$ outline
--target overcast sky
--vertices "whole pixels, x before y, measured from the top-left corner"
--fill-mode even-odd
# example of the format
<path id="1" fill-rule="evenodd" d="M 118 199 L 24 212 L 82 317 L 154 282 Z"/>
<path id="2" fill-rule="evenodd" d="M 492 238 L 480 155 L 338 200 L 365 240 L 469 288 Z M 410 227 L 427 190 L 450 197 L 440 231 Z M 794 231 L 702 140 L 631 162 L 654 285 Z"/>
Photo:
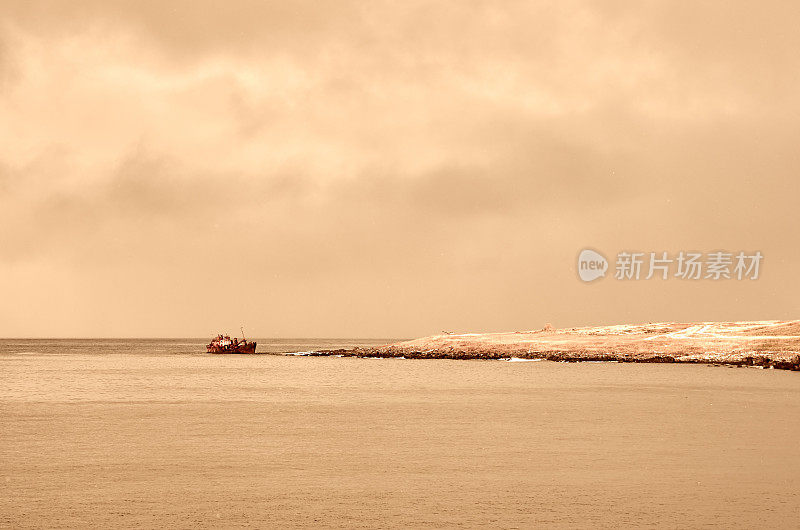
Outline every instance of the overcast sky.
<path id="1" fill-rule="evenodd" d="M 800 318 L 800 212 L 800 4 L 795 2 L 285 2 L 5 2 L 0 3 L 0 336 L 207 336 L 245 326 L 250 336 L 411 337 L 447 331 L 518 330 L 625 322 Z M 761 251 L 765 256 L 758 281 L 615 280 L 612 275 L 587 285 L 576 277 L 576 256 L 583 247 L 597 248 L 613 261 L 619 251 Z"/>

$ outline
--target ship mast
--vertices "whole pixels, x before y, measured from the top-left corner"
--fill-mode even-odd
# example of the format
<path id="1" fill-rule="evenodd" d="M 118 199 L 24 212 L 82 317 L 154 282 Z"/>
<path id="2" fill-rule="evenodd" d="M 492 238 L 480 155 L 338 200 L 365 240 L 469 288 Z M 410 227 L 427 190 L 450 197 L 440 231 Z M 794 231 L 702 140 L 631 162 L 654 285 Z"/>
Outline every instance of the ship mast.
<path id="1" fill-rule="evenodd" d="M 240 329 L 242 334 L 243 340 L 247 341 L 246 340 L 245 335 L 244 336 L 243 326 L 240 326 Z"/>

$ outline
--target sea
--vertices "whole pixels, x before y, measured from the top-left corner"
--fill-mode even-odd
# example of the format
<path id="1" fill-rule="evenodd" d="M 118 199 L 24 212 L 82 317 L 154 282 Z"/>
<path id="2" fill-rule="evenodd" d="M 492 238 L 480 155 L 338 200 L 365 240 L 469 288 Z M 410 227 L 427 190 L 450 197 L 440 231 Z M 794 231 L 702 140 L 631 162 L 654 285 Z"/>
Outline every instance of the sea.
<path id="1" fill-rule="evenodd" d="M 537 528 L 636 527 L 799 528 L 800 512 L 800 374 L 778 370 L 666 364 L 577 363 L 509 360 L 418 360 L 285 355 L 312 350 L 382 345 L 393 339 L 258 339 L 258 349 L 275 355 L 213 355 L 205 353 L 206 339 L 1 340 L 0 345 L 0 528 Z"/>

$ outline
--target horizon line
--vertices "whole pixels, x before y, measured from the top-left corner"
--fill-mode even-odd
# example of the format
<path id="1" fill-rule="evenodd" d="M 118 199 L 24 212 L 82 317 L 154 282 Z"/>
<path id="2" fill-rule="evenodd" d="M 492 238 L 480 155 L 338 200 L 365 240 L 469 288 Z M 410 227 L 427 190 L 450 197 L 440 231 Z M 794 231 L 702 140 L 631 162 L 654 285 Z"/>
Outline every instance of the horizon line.
<path id="1" fill-rule="evenodd" d="M 48 337 L 0 337 L 0 340 L 178 340 L 187 339 L 208 340 L 207 338 L 201 337 L 166 337 L 148 336 L 129 337 L 83 336 L 66 336 L 58 337 L 54 336 Z M 307 340 L 311 339 L 316 340 L 350 340 L 354 339 L 365 340 L 382 340 L 386 339 L 399 340 L 397 337 L 359 337 L 355 336 L 343 337 L 333 337 L 321 336 L 317 337 L 307 336 L 299 336 L 295 337 L 255 337 L 254 340 Z"/>

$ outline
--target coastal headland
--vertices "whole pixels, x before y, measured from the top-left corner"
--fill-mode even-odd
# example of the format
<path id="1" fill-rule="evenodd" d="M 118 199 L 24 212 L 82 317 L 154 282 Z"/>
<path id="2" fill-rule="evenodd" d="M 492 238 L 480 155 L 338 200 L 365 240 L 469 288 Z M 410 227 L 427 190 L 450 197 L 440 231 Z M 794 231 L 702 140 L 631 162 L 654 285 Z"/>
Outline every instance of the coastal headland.
<path id="1" fill-rule="evenodd" d="M 649 363 L 694 363 L 760 367 L 800 371 L 800 320 L 785 321 L 700 322 L 696 323 L 655 323 L 555 329 L 548 325 L 538 330 L 489 333 L 446 333 L 377 347 L 314 351 L 307 355 L 340 355 L 344 356 L 458 359 L 538 359 L 569 362 L 598 361 Z"/>

